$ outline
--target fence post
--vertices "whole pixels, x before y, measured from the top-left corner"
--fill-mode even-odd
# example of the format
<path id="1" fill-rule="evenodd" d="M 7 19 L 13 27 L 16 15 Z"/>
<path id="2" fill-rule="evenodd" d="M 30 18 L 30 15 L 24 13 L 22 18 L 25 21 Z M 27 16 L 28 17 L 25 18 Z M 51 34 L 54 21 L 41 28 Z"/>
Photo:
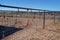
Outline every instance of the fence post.
<path id="1" fill-rule="evenodd" d="M 45 29 L 45 11 L 44 9 L 43 20 L 43 29 Z"/>
<path id="2" fill-rule="evenodd" d="M 39 11 L 39 15 L 40 15 L 40 9 Z M 39 18 L 40 18 L 41 17 L 39 17 Z"/>
<path id="3" fill-rule="evenodd" d="M 55 23 L 55 12 L 53 12 L 54 14 L 54 25 Z"/>
<path id="4" fill-rule="evenodd" d="M 26 26 L 28 27 L 29 23 L 29 19 Z M 29 12 L 29 9 L 27 9 L 27 16 Z"/>

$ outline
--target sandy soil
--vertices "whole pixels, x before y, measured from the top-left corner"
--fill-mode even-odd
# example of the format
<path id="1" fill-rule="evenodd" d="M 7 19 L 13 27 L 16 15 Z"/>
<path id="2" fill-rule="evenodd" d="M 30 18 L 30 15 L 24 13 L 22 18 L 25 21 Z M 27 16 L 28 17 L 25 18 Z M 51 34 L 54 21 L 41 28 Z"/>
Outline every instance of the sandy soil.
<path id="1" fill-rule="evenodd" d="M 19 17 L 18 18 L 15 18 L 15 17 L 5 17 L 5 19 L 3 17 L 0 17 L 0 25 L 4 25 L 4 26 L 12 27 L 13 26 L 13 27 L 17 27 L 17 28 L 25 28 L 23 30 L 16 32 L 12 34 L 10 36 L 5 37 L 4 39 L 1 40 L 60 40 L 60 21 L 59 20 L 56 20 L 56 23 L 54 24 L 54 20 L 53 19 L 49 19 L 50 17 L 53 17 L 53 16 L 50 16 L 48 15 L 48 17 L 46 16 L 46 20 L 45 20 L 45 29 L 43 29 L 43 19 L 42 18 L 43 18 L 43 16 L 40 16 L 40 15 L 38 16 L 38 15 L 36 15 L 37 16 L 34 20 L 33 18 L 29 18 L 29 17 L 32 17 L 31 15 L 30 16 L 29 15 L 27 16 L 25 15 L 28 18 L 25 18 L 23 14 L 23 18 L 19 18 Z M 40 17 L 40 18 L 37 18 L 37 17 Z M 7 18 L 9 19 L 7 20 Z M 28 16 L 29 16 L 29 17 Z M 17 19 L 17 20 L 16 19 Z"/>
<path id="2" fill-rule="evenodd" d="M 19 18 L 21 19 L 17 18 L 19 20 L 17 22 L 19 23 L 15 25 L 18 27 L 16 28 L 23 27 L 24 29 L 15 33 L 14 33 L 7 37 L 1 40 L 60 40 L 60 21 L 57 20 L 55 24 L 54 25 L 54 21 L 52 19 L 44 20 L 46 21 L 45 28 L 44 30 L 43 27 L 43 23 L 42 19 L 38 19 L 26 18 Z M 13 20 L 12 22 L 14 22 Z M 9 19 L 10 19 L 10 18 L 9 17 Z M 21 25 L 20 26 L 20 24 L 21 24 Z"/>
<path id="3" fill-rule="evenodd" d="M 55 31 L 44 29 L 38 28 L 36 29 L 35 25 L 34 27 L 30 27 L 26 28 L 23 30 L 17 32 L 3 39 L 4 40 L 60 40 L 60 33 Z"/>

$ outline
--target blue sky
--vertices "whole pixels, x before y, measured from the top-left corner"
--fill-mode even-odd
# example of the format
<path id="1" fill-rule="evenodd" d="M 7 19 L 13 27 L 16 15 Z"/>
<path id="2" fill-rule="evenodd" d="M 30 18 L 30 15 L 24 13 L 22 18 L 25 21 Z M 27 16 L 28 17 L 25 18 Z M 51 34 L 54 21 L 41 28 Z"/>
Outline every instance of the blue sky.
<path id="1" fill-rule="evenodd" d="M 15 6 L 24 7 L 33 8 L 40 9 L 49 10 L 60 11 L 60 0 L 0 0 L 0 4 L 8 5 Z M 0 7 L 0 9 L 1 9 L 1 8 Z"/>

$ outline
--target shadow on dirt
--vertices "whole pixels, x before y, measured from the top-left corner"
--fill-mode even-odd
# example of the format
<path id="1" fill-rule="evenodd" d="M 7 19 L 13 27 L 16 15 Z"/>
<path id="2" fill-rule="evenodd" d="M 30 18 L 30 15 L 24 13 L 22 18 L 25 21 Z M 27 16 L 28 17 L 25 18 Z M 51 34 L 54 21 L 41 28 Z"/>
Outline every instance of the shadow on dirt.
<path id="1" fill-rule="evenodd" d="M 0 24 L 0 40 L 3 38 L 4 38 L 15 32 L 20 31 L 18 30 L 23 30 L 23 28 L 17 28 L 13 27 L 1 26 Z"/>

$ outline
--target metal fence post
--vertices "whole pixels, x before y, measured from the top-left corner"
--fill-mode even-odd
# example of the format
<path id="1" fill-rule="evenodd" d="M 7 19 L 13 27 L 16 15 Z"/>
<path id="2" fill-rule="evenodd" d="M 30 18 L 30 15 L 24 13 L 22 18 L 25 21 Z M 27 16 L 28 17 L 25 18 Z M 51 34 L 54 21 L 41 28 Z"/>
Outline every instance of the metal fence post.
<path id="1" fill-rule="evenodd" d="M 28 27 L 29 23 L 29 19 L 26 26 Z M 29 12 L 29 9 L 27 9 L 27 16 Z"/>
<path id="2" fill-rule="evenodd" d="M 55 23 L 55 12 L 53 12 L 54 14 L 54 25 Z"/>
<path id="3" fill-rule="evenodd" d="M 43 29 L 45 29 L 45 11 L 44 9 L 43 20 Z"/>
<path id="4" fill-rule="evenodd" d="M 40 16 L 38 17 L 40 18 L 41 15 L 40 15 L 40 11 L 39 9 L 39 14 Z"/>

